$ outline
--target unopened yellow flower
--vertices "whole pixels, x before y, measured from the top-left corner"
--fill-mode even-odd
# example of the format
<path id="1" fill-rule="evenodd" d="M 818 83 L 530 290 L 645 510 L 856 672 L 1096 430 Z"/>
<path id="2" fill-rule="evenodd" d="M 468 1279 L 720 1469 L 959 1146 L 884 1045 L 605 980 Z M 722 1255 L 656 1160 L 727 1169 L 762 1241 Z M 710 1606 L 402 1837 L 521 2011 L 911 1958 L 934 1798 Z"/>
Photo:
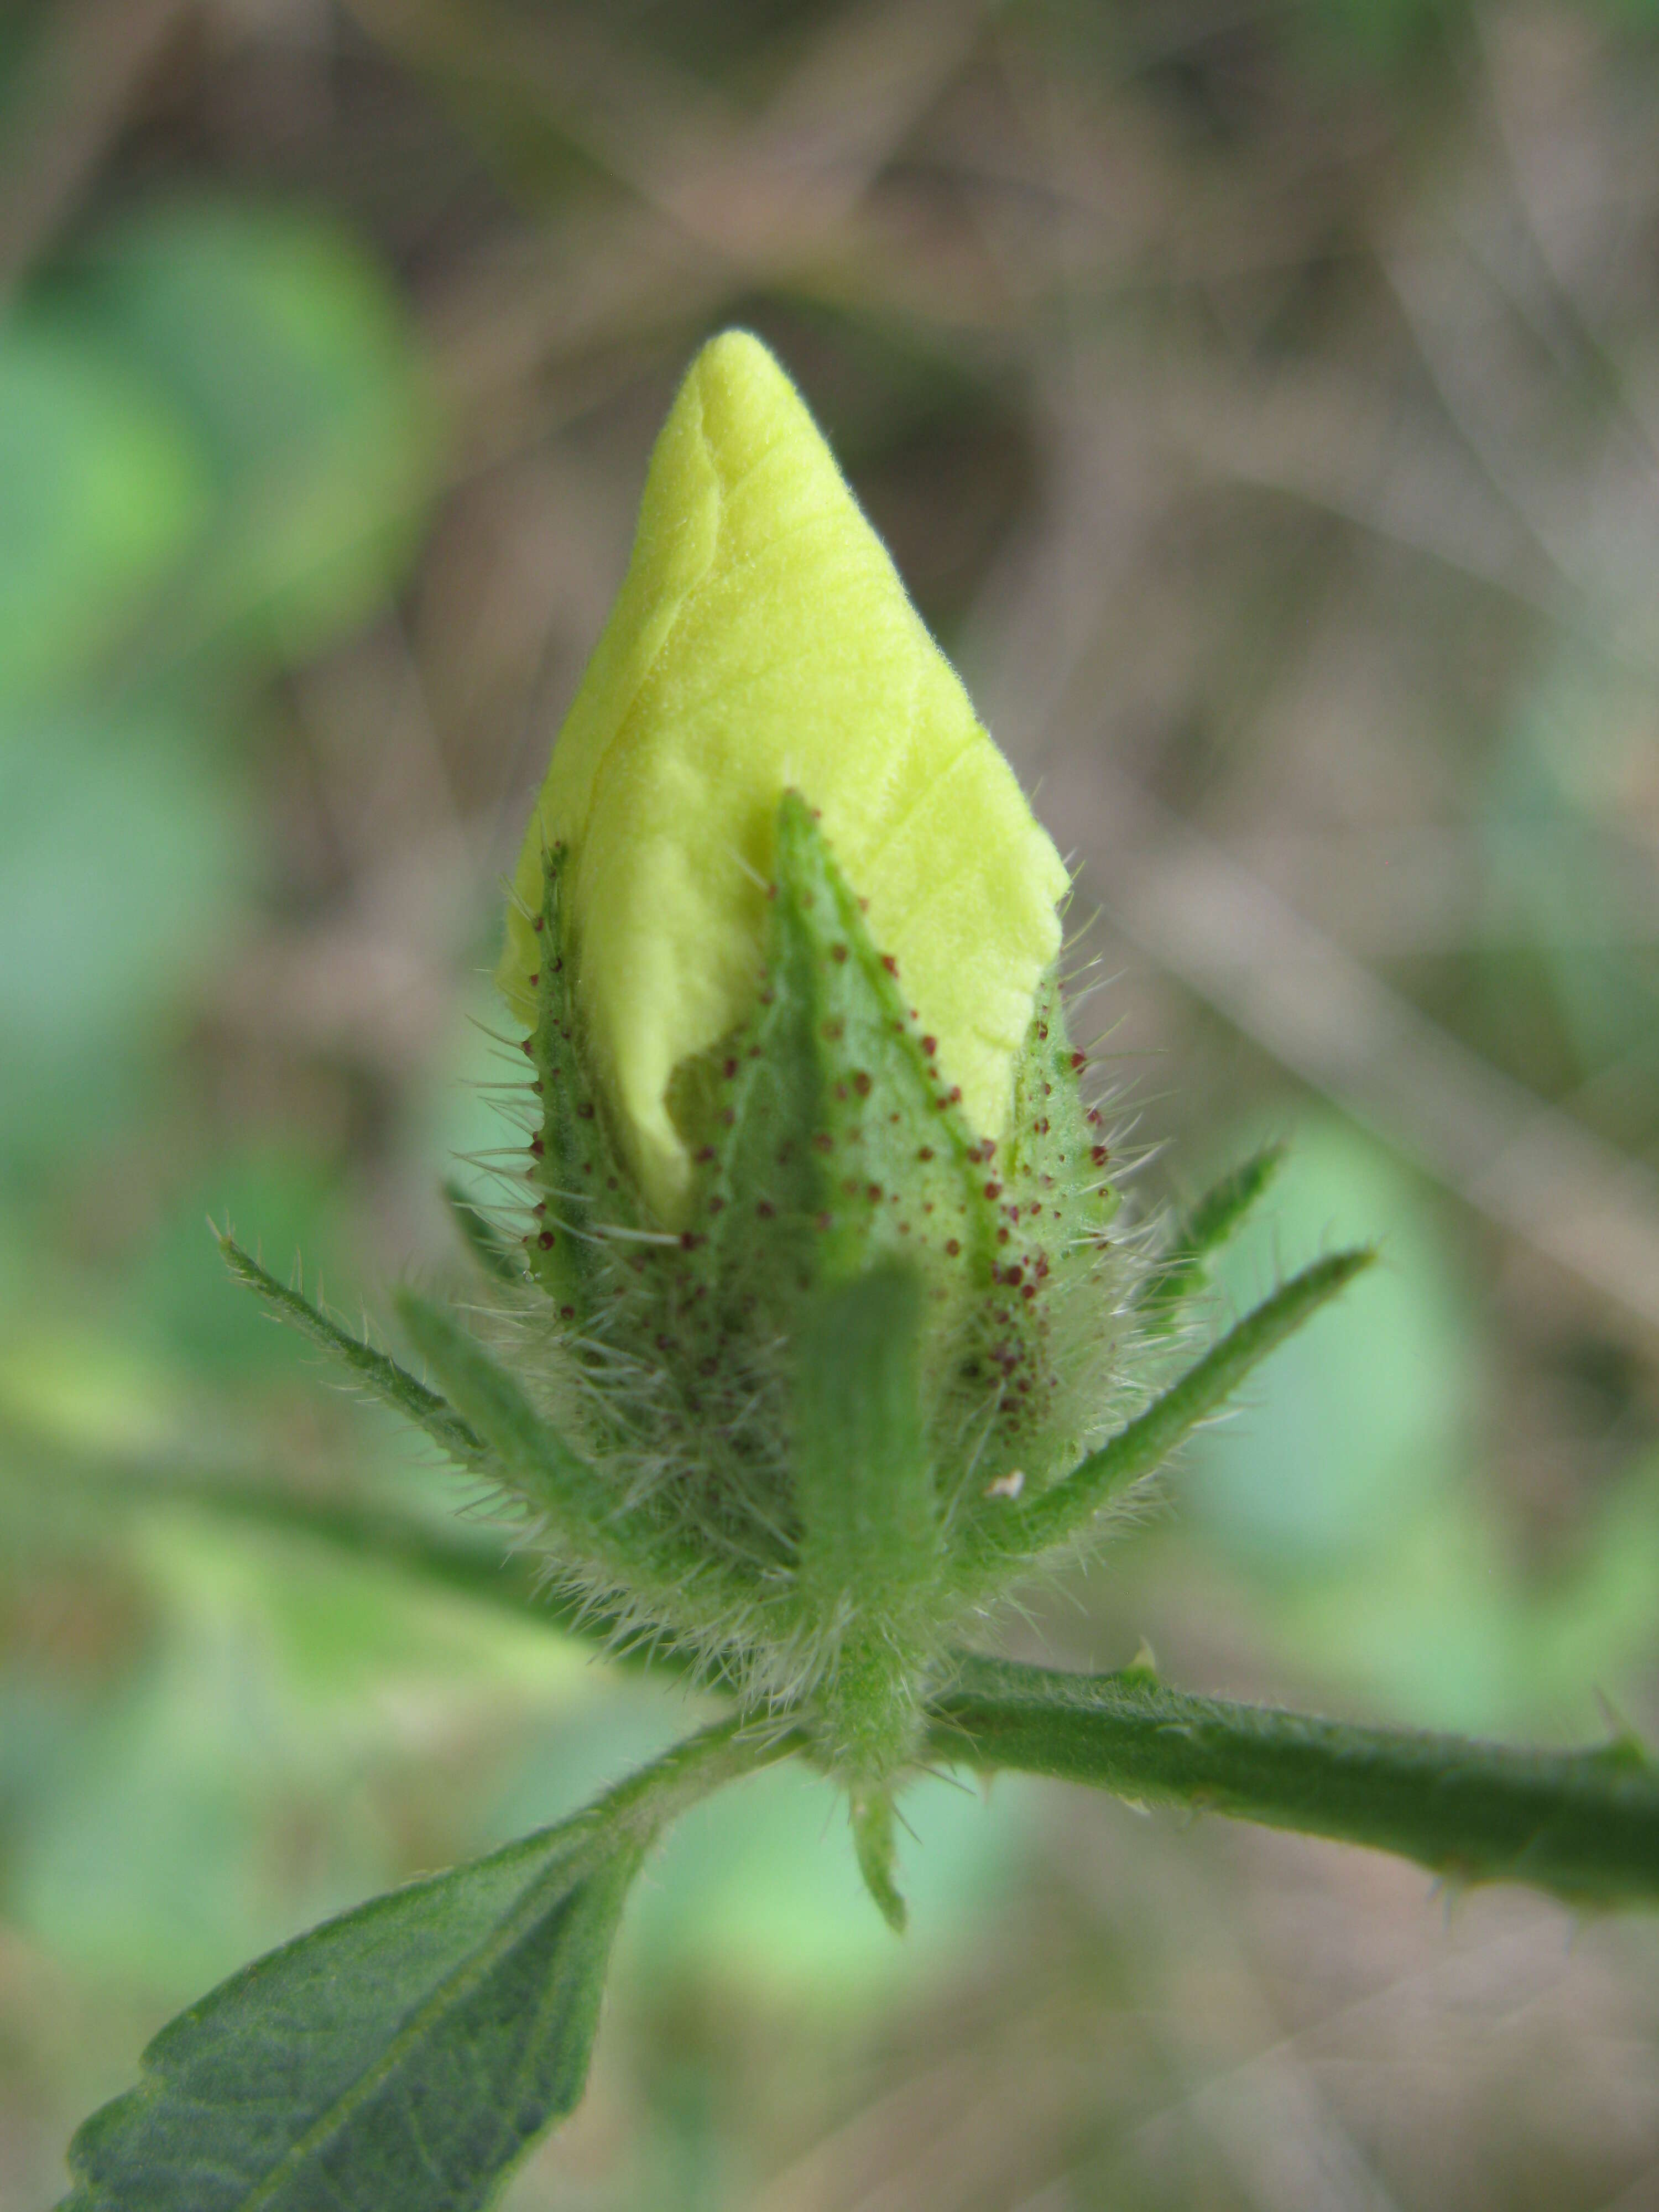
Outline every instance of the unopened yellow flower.
<path id="1" fill-rule="evenodd" d="M 521 852 L 498 981 L 517 1014 L 532 1019 L 544 850 L 566 848 L 566 925 L 587 1049 L 619 1138 L 655 1212 L 672 1222 L 685 1200 L 690 1162 L 668 1109 L 669 1080 L 681 1061 L 719 1041 L 752 1004 L 763 957 L 765 897 L 779 799 L 793 787 L 813 805 L 844 876 L 865 902 L 871 936 L 896 962 L 903 989 L 978 1135 L 1001 1136 L 1038 983 L 1057 953 L 1066 871 L 953 672 L 927 633 L 796 391 L 763 345 L 745 332 L 728 332 L 705 345 L 687 375 L 652 457 L 628 575 L 562 732 Z"/>

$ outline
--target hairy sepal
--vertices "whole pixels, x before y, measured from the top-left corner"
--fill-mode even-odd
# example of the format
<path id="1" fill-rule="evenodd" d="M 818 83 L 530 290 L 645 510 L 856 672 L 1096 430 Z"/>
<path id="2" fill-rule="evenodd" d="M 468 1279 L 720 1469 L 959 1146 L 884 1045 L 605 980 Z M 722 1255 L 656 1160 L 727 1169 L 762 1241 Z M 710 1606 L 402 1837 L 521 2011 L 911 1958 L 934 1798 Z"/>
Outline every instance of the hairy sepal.
<path id="1" fill-rule="evenodd" d="M 545 853 L 536 1029 L 527 1045 L 539 1107 L 528 1162 L 530 1291 L 501 1293 L 483 1332 L 538 1415 L 564 1438 L 614 1502 L 608 1528 L 643 1528 L 717 1563 L 690 1607 L 659 1584 L 635 1592 L 635 1614 L 701 1651 L 755 1701 L 792 1705 L 854 1675 L 866 1686 L 826 1726 L 838 1769 L 872 1777 L 890 1771 L 915 1731 L 918 1671 L 963 1601 L 961 1537 L 980 1498 L 1036 1495 L 1063 1474 L 1124 1407 L 1118 1369 L 1133 1266 L 1112 1232 L 1116 1199 L 1052 981 L 1039 993 L 999 1144 L 973 1130 L 939 1047 L 907 1003 L 902 973 L 876 942 L 811 808 L 787 794 L 775 822 L 766 962 L 742 1026 L 677 1071 L 667 1103 L 693 1170 L 690 1188 L 673 1224 L 657 1218 L 627 1165 L 579 1018 L 579 958 L 561 896 L 564 855 Z M 896 1299 L 906 1284 L 904 1414 L 887 1407 L 851 1474 L 812 1443 L 805 1407 L 829 1402 L 817 1371 L 861 1298 Z M 617 1603 L 615 1553 L 603 1564 L 561 1555 L 557 1567 Z M 710 1586 L 726 1594 L 716 1619 L 706 1601 Z"/>
<path id="2" fill-rule="evenodd" d="M 921 1726 L 915 1686 L 933 1652 L 945 1559 L 921 1411 L 919 1362 L 922 1292 L 914 1268 L 891 1264 L 818 1293 L 795 1340 L 793 1407 L 795 1493 L 801 1522 L 799 1577 L 803 1603 L 817 1619 L 833 1625 L 836 1656 L 822 1692 L 822 1747 L 828 1764 L 859 1796 L 878 1790 L 911 1761 Z"/>

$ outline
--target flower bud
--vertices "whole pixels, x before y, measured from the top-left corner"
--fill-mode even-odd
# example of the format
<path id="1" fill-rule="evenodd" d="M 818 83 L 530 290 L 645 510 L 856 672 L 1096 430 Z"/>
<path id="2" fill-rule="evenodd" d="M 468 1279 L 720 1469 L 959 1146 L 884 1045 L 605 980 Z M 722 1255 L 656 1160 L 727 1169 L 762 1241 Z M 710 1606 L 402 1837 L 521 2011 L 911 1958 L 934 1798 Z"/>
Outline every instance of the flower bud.
<path id="1" fill-rule="evenodd" d="M 501 1316 L 501 1346 L 558 1443 L 508 1454 L 558 1570 L 631 1629 L 686 1647 L 748 1699 L 813 1714 L 825 1763 L 850 1786 L 866 1875 L 889 1911 L 890 1784 L 914 1753 L 921 1698 L 952 1626 L 987 1596 L 985 1561 L 1006 1555 L 1010 1510 L 1061 1477 L 1112 1414 L 1126 1278 L 1097 1115 L 1085 1112 L 1054 975 L 1066 873 L 780 369 L 755 339 L 732 333 L 704 348 L 685 381 L 653 455 L 629 575 L 557 744 L 516 878 L 500 981 L 526 1020 L 537 1091 L 526 1296 Z"/>
<path id="2" fill-rule="evenodd" d="M 544 852 L 564 848 L 563 917 L 593 1080 L 653 1214 L 671 1225 L 684 1218 L 692 1164 L 669 1100 L 675 1069 L 730 1031 L 752 1005 L 765 947 L 764 885 L 774 873 L 775 817 L 786 788 L 803 794 L 860 902 L 873 939 L 898 965 L 921 1032 L 937 1038 L 939 1066 L 978 1138 L 1002 1138 L 1036 988 L 1056 955 L 1066 872 L 948 664 L 933 642 L 794 388 L 757 339 L 732 331 L 706 344 L 686 377 L 650 462 L 632 558 L 613 612 L 561 732 L 521 855 L 499 981 L 516 1012 L 532 1018 Z"/>

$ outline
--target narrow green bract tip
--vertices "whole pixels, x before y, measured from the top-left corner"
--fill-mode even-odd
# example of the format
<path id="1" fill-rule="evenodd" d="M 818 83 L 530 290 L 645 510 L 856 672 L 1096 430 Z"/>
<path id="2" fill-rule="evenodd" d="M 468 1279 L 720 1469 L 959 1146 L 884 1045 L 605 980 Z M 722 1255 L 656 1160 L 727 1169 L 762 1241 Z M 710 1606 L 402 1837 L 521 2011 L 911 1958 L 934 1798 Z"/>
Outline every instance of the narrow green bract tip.
<path id="1" fill-rule="evenodd" d="M 752 1005 L 763 958 L 778 802 L 789 787 L 805 796 L 923 1028 L 938 1039 L 939 1066 L 980 1137 L 1003 1135 L 1037 987 L 1058 951 L 1066 871 L 949 665 L 929 636 L 794 388 L 765 348 L 748 333 L 729 332 L 708 343 L 690 368 L 652 457 L 631 562 L 614 610 L 559 737 L 519 864 L 498 981 L 516 1013 L 534 1019 L 544 851 L 562 845 L 567 855 L 565 937 L 586 1048 L 621 1143 L 653 1212 L 674 1224 L 687 1204 L 690 1163 L 668 1103 L 674 1070 L 730 1031 Z"/>

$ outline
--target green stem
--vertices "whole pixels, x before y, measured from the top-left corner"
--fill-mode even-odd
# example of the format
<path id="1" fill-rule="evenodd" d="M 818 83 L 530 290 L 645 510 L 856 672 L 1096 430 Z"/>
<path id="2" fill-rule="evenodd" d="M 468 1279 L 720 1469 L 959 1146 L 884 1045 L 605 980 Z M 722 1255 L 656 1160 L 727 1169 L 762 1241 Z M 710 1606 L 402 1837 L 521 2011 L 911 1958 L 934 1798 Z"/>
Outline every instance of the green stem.
<path id="1" fill-rule="evenodd" d="M 1528 1882 L 1578 1903 L 1659 1902 L 1659 1767 L 1627 1738 L 1590 1751 L 1546 1752 L 1502 1747 L 1455 1736 L 1352 1725 L 1190 1696 L 1163 1686 L 1142 1669 L 1096 1678 L 973 1658 L 933 1704 L 929 1748 L 937 1758 L 985 1770 L 1009 1768 L 1102 1787 L 1131 1799 L 1170 1803 L 1394 1851 L 1458 1882 L 1509 1880 Z"/>
<path id="2" fill-rule="evenodd" d="M 597 1798 L 562 1827 L 574 1838 L 587 1829 L 606 1850 L 623 1839 L 646 1848 L 669 1824 L 719 1788 L 811 1748 L 810 1735 L 799 1727 L 736 1715 L 715 1723 L 681 1741 Z M 529 1850 L 558 1831 L 555 1828 L 523 1839 L 508 1850 Z"/>

